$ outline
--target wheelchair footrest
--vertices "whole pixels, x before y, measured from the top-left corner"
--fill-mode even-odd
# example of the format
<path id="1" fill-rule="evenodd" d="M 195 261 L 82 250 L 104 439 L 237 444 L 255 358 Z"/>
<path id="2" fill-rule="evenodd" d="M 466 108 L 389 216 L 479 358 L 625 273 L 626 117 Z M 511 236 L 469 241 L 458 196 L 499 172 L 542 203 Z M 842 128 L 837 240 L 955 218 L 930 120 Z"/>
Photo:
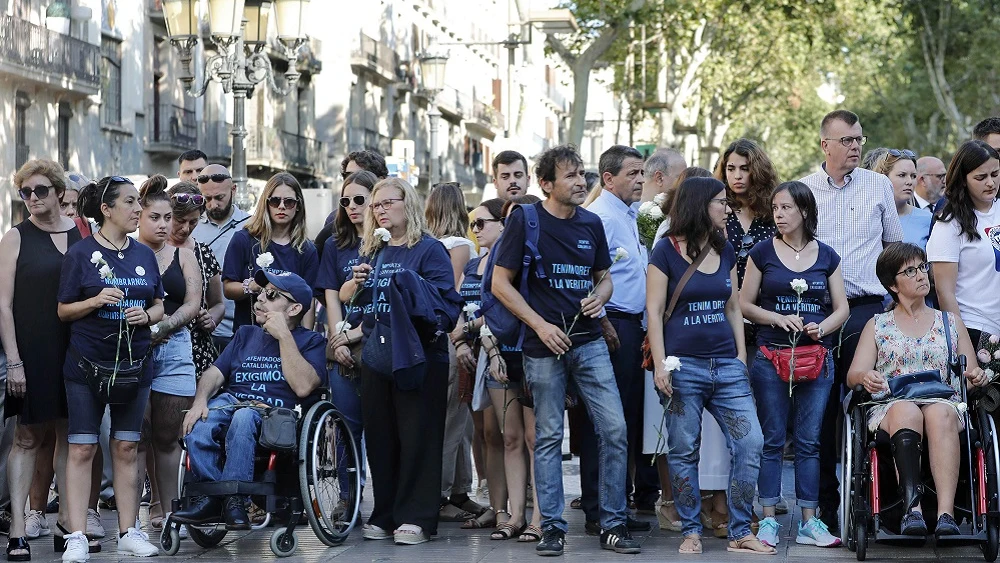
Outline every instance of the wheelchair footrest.
<path id="1" fill-rule="evenodd" d="M 189 483 L 185 484 L 185 496 L 198 496 L 202 495 L 211 496 L 246 495 L 268 496 L 275 494 L 275 484 L 271 482 L 218 481 L 213 482 Z"/>

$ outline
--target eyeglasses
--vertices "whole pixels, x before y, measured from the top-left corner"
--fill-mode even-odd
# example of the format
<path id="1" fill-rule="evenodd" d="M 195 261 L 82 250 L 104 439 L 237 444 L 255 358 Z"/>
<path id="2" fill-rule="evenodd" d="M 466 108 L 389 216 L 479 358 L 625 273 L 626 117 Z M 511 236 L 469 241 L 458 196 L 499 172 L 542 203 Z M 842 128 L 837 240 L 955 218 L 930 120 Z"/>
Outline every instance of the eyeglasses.
<path id="1" fill-rule="evenodd" d="M 918 265 L 909 267 L 903 270 L 896 273 L 896 276 L 901 275 L 911 278 L 915 277 L 918 271 L 925 273 L 929 271 L 931 265 L 927 262 L 923 262 Z"/>
<path id="2" fill-rule="evenodd" d="M 280 296 L 291 302 L 295 302 L 294 298 L 282 292 L 270 288 L 266 288 L 262 291 L 261 295 L 263 295 L 267 301 L 273 302 Z"/>
<path id="3" fill-rule="evenodd" d="M 352 200 L 355 206 L 364 206 L 367 201 L 367 197 L 363 195 L 358 195 L 351 197 L 340 197 L 340 206 L 344 208 L 350 207 Z"/>
<path id="4" fill-rule="evenodd" d="M 192 203 L 197 206 L 202 206 L 205 202 L 205 197 L 200 194 L 179 193 L 171 195 L 171 198 L 181 205 L 185 205 L 189 203 Z"/>
<path id="5" fill-rule="evenodd" d="M 398 202 L 403 201 L 403 198 L 391 198 L 370 204 L 371 209 L 374 211 L 381 209 L 388 210 L 394 203 Z"/>
<path id="6" fill-rule="evenodd" d="M 745 234 L 741 241 L 741 245 L 738 256 L 741 259 L 747 256 L 749 252 L 753 247 L 755 242 L 753 235 Z"/>
<path id="7" fill-rule="evenodd" d="M 846 136 L 838 139 L 830 138 L 825 138 L 822 140 L 831 141 L 838 141 L 842 146 L 846 147 L 850 147 L 853 143 L 857 142 L 861 146 L 865 145 L 867 141 L 867 136 L 860 136 L 854 137 Z"/>
<path id="8" fill-rule="evenodd" d="M 278 208 L 283 205 L 286 209 L 296 209 L 298 202 L 298 198 L 284 198 L 277 196 L 273 196 L 266 199 L 266 201 L 268 206 L 272 208 Z"/>
<path id="9" fill-rule="evenodd" d="M 33 193 L 39 200 L 47 198 L 50 190 L 54 186 L 48 185 L 37 185 L 33 187 L 25 186 L 18 190 L 18 192 L 21 198 L 26 201 L 30 199 Z"/>
<path id="10" fill-rule="evenodd" d="M 731 204 L 728 198 L 714 198 L 710 200 L 710 202 L 714 202 L 722 204 L 722 205 L 727 207 L 731 207 Z"/>
<path id="11" fill-rule="evenodd" d="M 221 173 L 216 174 L 206 175 L 199 175 L 197 178 L 198 183 L 204 184 L 210 181 L 216 183 L 220 183 L 232 177 L 230 175 Z"/>
<path id="12" fill-rule="evenodd" d="M 901 150 L 897 149 L 889 149 L 887 152 L 888 155 L 894 157 L 899 158 L 916 159 L 916 154 L 910 150 L 904 149 Z"/>
<path id="13" fill-rule="evenodd" d="M 479 218 L 470 222 L 470 229 L 475 230 L 483 230 L 487 223 L 500 222 L 502 221 L 499 219 L 489 219 Z"/>

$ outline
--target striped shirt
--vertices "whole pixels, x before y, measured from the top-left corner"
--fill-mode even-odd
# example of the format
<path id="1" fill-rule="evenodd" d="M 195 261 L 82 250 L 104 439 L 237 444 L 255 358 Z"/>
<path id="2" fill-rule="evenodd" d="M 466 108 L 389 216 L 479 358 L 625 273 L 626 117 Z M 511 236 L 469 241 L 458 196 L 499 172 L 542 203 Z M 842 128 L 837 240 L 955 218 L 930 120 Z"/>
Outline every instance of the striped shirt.
<path id="1" fill-rule="evenodd" d="M 865 169 L 857 168 L 844 177 L 844 187 L 837 187 L 830 176 L 825 172 L 825 165 L 818 171 L 800 180 L 812 189 L 818 209 L 817 239 L 830 246 L 840 255 L 842 271 L 848 298 L 885 295 L 885 291 L 876 274 L 875 268 L 878 257 L 883 249 L 883 242 L 898 242 L 903 240 L 903 232 L 896 208 L 891 181 L 887 176 Z"/>

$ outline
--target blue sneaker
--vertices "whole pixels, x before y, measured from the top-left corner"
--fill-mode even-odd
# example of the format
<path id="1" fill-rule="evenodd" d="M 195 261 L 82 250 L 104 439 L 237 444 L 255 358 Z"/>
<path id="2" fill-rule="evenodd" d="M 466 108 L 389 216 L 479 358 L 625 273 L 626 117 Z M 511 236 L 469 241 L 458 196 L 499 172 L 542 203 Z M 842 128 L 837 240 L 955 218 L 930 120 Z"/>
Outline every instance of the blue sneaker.
<path id="1" fill-rule="evenodd" d="M 820 547 L 836 547 L 841 545 L 841 539 L 831 534 L 827 526 L 819 518 L 813 517 L 799 526 L 796 540 L 796 544 L 813 545 Z"/>
<path id="2" fill-rule="evenodd" d="M 779 536 L 780 524 L 772 517 L 766 517 L 759 522 L 759 530 L 757 534 L 757 539 L 762 543 L 770 547 L 776 547 L 779 542 Z"/>

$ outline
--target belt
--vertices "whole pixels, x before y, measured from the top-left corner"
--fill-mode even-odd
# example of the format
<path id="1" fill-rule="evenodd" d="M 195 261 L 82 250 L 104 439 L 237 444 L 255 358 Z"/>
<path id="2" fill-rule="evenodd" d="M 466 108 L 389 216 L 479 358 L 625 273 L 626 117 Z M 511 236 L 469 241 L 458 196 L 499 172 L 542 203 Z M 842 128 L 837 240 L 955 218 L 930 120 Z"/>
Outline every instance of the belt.
<path id="1" fill-rule="evenodd" d="M 632 321 L 641 323 L 643 317 L 643 313 L 628 313 L 619 311 L 611 310 L 606 310 L 606 316 L 609 318 L 615 319 Z"/>
<path id="2" fill-rule="evenodd" d="M 848 299 L 849 305 L 851 308 L 859 306 L 879 304 L 883 302 L 884 297 L 877 295 L 868 295 Z"/>

